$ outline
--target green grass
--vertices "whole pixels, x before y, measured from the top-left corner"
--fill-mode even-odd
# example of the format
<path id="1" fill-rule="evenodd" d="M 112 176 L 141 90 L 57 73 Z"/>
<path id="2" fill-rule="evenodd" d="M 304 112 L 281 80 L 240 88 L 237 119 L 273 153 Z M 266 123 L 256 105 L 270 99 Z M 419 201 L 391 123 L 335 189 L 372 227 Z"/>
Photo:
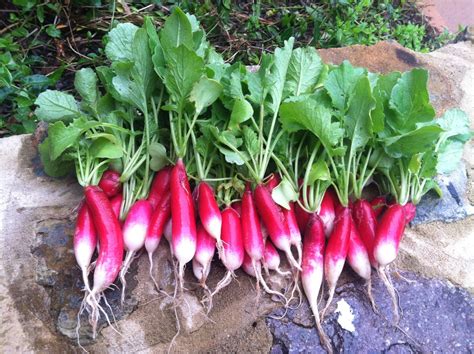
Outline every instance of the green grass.
<path id="1" fill-rule="evenodd" d="M 418 51 L 425 52 L 438 48 L 454 38 L 454 34 L 445 33 L 438 37 L 425 24 L 411 1 L 368 0 L 278 1 L 233 2 L 229 0 L 205 1 L 134 1 L 123 7 L 123 1 L 114 2 L 97 0 L 71 0 L 67 7 L 63 1 L 13 0 L 12 4 L 5 7 L 0 14 L 0 136 L 34 131 L 36 125 L 33 102 L 36 96 L 47 88 L 55 87 L 64 90 L 72 87 L 73 73 L 84 65 L 99 65 L 104 59 L 102 49 L 103 35 L 118 22 L 129 21 L 141 24 L 144 15 L 151 15 L 158 24 L 162 23 L 172 7 L 178 5 L 185 11 L 195 14 L 208 33 L 208 37 L 228 61 L 238 59 L 250 64 L 257 64 L 262 52 L 271 51 L 290 37 L 295 37 L 297 44 L 328 48 L 359 44 L 370 45 L 382 40 L 394 39 L 406 47 Z"/>

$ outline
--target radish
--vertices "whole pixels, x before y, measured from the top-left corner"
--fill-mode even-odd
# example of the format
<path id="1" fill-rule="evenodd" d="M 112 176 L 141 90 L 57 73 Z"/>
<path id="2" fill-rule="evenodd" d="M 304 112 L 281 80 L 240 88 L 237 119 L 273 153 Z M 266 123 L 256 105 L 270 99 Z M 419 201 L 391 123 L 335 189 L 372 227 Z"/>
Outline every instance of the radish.
<path id="1" fill-rule="evenodd" d="M 225 287 L 229 285 L 234 274 L 234 271 L 241 267 L 244 259 L 244 248 L 242 236 L 241 222 L 238 213 L 233 208 L 228 207 L 222 211 L 222 229 L 221 236 L 223 243 L 223 256 L 221 259 L 227 270 L 226 274 L 223 279 L 220 280 L 215 289 L 209 297 L 209 305 L 208 310 L 212 309 L 211 308 L 212 297 Z"/>
<path id="2" fill-rule="evenodd" d="M 404 208 L 406 218 L 406 222 L 407 224 L 409 223 L 415 218 L 416 214 L 416 205 L 410 202 L 408 202 L 403 206 Z"/>
<path id="3" fill-rule="evenodd" d="M 104 312 L 98 302 L 102 294 L 115 280 L 120 271 L 123 255 L 123 241 L 121 227 L 106 195 L 98 186 L 87 186 L 84 192 L 87 205 L 90 212 L 98 235 L 100 248 L 94 271 L 94 279 L 93 286 L 86 298 L 86 301 L 91 308 L 90 322 L 93 329 L 93 336 L 95 339 L 96 333 L 96 329 L 99 318 L 99 309 Z"/>
<path id="4" fill-rule="evenodd" d="M 154 210 L 158 204 L 163 195 L 169 190 L 170 186 L 171 166 L 166 166 L 156 173 L 153 180 L 148 196 L 148 200 Z"/>
<path id="5" fill-rule="evenodd" d="M 286 277 L 292 274 L 289 272 L 284 272 L 279 268 L 281 260 L 278 252 L 270 240 L 266 240 L 265 245 L 263 264 L 266 273 L 269 275 L 269 270 L 274 270 L 280 275 Z"/>
<path id="6" fill-rule="evenodd" d="M 380 221 L 377 226 L 376 231 L 373 251 L 375 260 L 377 261 L 379 265 L 378 272 L 380 277 L 387 289 L 391 297 L 394 316 L 394 322 L 397 324 L 400 318 L 399 313 L 397 296 L 393 285 L 387 275 L 387 266 L 394 261 L 397 255 L 400 242 L 403 235 L 406 223 L 406 219 L 405 210 L 403 206 L 399 204 L 391 204 L 387 209 L 382 216 Z"/>
<path id="7" fill-rule="evenodd" d="M 303 242 L 301 279 L 304 290 L 314 317 L 316 326 L 320 339 L 321 344 L 329 354 L 333 352 L 329 339 L 325 333 L 320 320 L 318 309 L 318 298 L 323 279 L 324 271 L 324 260 L 323 260 L 325 241 L 325 236 L 322 222 L 320 218 L 316 213 L 312 213 L 309 219 Z"/>
<path id="8" fill-rule="evenodd" d="M 172 237 L 172 220 L 173 219 L 169 218 L 165 225 L 165 227 L 163 233 L 165 237 L 169 244 L 170 248 L 170 252 L 173 257 Z"/>
<path id="9" fill-rule="evenodd" d="M 391 204 L 386 210 L 377 226 L 375 236 L 373 252 L 375 259 L 381 267 L 385 267 L 395 260 L 398 253 L 399 244 L 403 235 L 406 223 L 405 208 L 399 204 Z"/>
<path id="10" fill-rule="evenodd" d="M 164 229 L 171 216 L 171 195 L 169 191 L 164 193 L 164 194 L 157 205 L 151 216 L 150 222 L 145 240 L 145 247 L 148 254 L 149 261 L 150 265 L 149 270 L 150 277 L 154 283 L 157 289 L 159 289 L 158 285 L 153 275 L 153 254 L 157 249 L 163 234 Z"/>
<path id="11" fill-rule="evenodd" d="M 255 203 L 258 211 L 274 245 L 285 253 L 291 265 L 301 271 L 301 266 L 294 257 L 291 251 L 291 241 L 287 223 L 283 213 L 277 204 L 274 202 L 268 189 L 259 183 L 255 189 L 254 193 Z"/>
<path id="12" fill-rule="evenodd" d="M 300 198 L 300 202 L 296 202 L 295 205 L 295 214 L 299 229 L 302 234 L 303 232 L 303 237 L 306 229 L 306 226 L 309 220 L 311 214 L 304 210 L 302 206 L 300 204 L 301 200 Z"/>
<path id="13" fill-rule="evenodd" d="M 122 306 L 125 299 L 125 293 L 126 283 L 125 276 L 130 266 L 136 252 L 140 250 L 145 245 L 145 241 L 150 223 L 152 209 L 150 203 L 146 200 L 141 199 L 135 202 L 130 209 L 123 225 L 123 232 L 124 244 L 126 252 L 126 256 L 120 273 L 120 277 L 122 284 L 122 293 L 121 300 Z"/>
<path id="14" fill-rule="evenodd" d="M 172 243 L 173 254 L 176 258 L 178 262 L 178 282 L 180 293 L 183 289 L 184 275 L 184 266 L 193 259 L 196 249 L 197 236 L 196 231 L 196 223 L 192 195 L 189 184 L 184 163 L 180 157 L 172 170 L 170 178 L 171 196 Z"/>
<path id="15" fill-rule="evenodd" d="M 74 252 L 77 263 L 81 269 L 86 292 L 90 292 L 90 287 L 88 277 L 92 257 L 97 245 L 97 236 L 96 232 L 89 209 L 86 203 L 82 201 L 77 218 L 73 243 L 74 245 Z"/>
<path id="16" fill-rule="evenodd" d="M 244 260 L 242 266 L 243 271 L 252 277 L 257 278 L 257 274 L 258 270 L 255 268 L 260 268 L 260 273 L 261 271 L 261 262 L 255 263 L 247 253 L 245 253 L 244 258 Z"/>
<path id="17" fill-rule="evenodd" d="M 347 258 L 348 263 L 351 267 L 359 276 L 367 281 L 367 293 L 373 309 L 377 313 L 377 309 L 372 295 L 371 284 L 371 266 L 369 258 L 368 252 L 360 236 L 355 223 L 351 222 L 351 227 L 348 253 Z"/>
<path id="18" fill-rule="evenodd" d="M 279 296 L 286 300 L 283 294 L 270 289 L 266 283 L 261 273 L 261 263 L 264 257 L 264 243 L 259 220 L 255 206 L 250 185 L 250 183 L 247 183 L 242 199 L 242 208 L 241 221 L 243 244 L 245 250 L 250 259 L 254 269 L 255 277 L 258 283 L 262 284 L 263 288 L 267 293 Z"/>
<path id="19" fill-rule="evenodd" d="M 380 196 L 371 200 L 370 204 L 374 211 L 376 217 L 377 217 L 382 214 L 383 210 L 384 211 L 386 204 L 387 206 L 386 197 L 384 196 Z"/>
<path id="20" fill-rule="evenodd" d="M 278 174 L 274 173 L 272 173 L 268 178 L 264 185 L 270 192 L 271 193 L 275 187 L 277 187 L 280 182 L 280 177 Z"/>
<path id="21" fill-rule="evenodd" d="M 123 194 L 121 193 L 117 194 L 117 195 L 110 199 L 110 203 L 113 210 L 116 216 L 119 220 L 120 222 L 120 213 L 123 200 Z"/>
<path id="22" fill-rule="evenodd" d="M 201 223 L 197 223 L 197 237 L 196 252 L 193 259 L 193 272 L 195 276 L 199 281 L 201 285 L 204 289 L 208 289 L 206 282 L 207 278 L 209 274 L 212 260 L 213 259 L 216 247 L 216 242 L 215 238 L 210 235 Z"/>
<path id="23" fill-rule="evenodd" d="M 318 213 L 323 223 L 326 237 L 330 236 L 334 226 L 335 212 L 335 207 L 337 198 L 329 188 L 325 193 Z"/>
<path id="24" fill-rule="evenodd" d="M 302 251 L 302 238 L 296 218 L 295 211 L 295 207 L 293 201 L 290 204 L 290 210 L 282 208 L 288 227 L 290 235 L 290 240 L 291 244 L 295 246 L 297 250 L 298 258 L 298 263 L 301 263 Z"/>
<path id="25" fill-rule="evenodd" d="M 236 201 L 232 203 L 231 206 L 234 210 L 236 210 L 239 215 L 241 215 L 242 211 L 242 205 L 241 201 Z"/>
<path id="26" fill-rule="evenodd" d="M 371 204 L 367 201 L 363 199 L 358 199 L 354 204 L 352 210 L 353 218 L 353 222 L 355 223 L 358 233 L 364 244 L 369 256 L 370 263 L 374 268 L 378 268 L 378 264 L 374 257 L 373 251 L 373 247 L 375 239 L 375 231 L 377 223 L 376 214 Z"/>
<path id="27" fill-rule="evenodd" d="M 122 189 L 122 184 L 120 180 L 120 174 L 113 170 L 106 170 L 103 174 L 98 184 L 98 185 L 109 198 L 113 197 L 120 193 Z"/>
<path id="28" fill-rule="evenodd" d="M 198 211 L 201 222 L 207 233 L 215 239 L 217 243 L 217 247 L 220 253 L 222 249 L 221 234 L 222 219 L 220 211 L 212 189 L 205 181 L 201 181 L 197 187 L 197 191 Z"/>
<path id="29" fill-rule="evenodd" d="M 327 245 L 324 257 L 324 267 L 325 277 L 329 287 L 329 296 L 325 307 L 320 318 L 323 319 L 324 315 L 331 303 L 333 298 L 337 282 L 343 269 L 348 252 L 351 227 L 351 220 L 350 209 L 347 207 L 340 207 L 334 223 L 334 227 Z"/>

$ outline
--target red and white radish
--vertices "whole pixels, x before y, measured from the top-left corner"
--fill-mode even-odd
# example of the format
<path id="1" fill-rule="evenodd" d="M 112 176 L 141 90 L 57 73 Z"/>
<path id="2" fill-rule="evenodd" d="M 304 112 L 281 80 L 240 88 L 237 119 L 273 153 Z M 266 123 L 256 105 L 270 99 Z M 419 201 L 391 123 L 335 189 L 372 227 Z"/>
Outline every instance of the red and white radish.
<path id="1" fill-rule="evenodd" d="M 329 237 L 331 234 L 334 226 L 335 212 L 336 202 L 337 198 L 332 190 L 328 189 L 325 193 L 321 203 L 320 209 L 318 213 L 323 223 L 326 237 Z"/>
<path id="2" fill-rule="evenodd" d="M 89 209 L 86 203 L 82 202 L 80 206 L 77 218 L 73 242 L 74 246 L 74 252 L 77 263 L 81 269 L 86 292 L 90 292 L 90 287 L 88 277 L 91 260 L 97 245 L 97 235 Z"/>
<path id="3" fill-rule="evenodd" d="M 172 241 L 173 254 L 178 262 L 178 280 L 177 284 L 181 293 L 183 289 L 184 275 L 184 266 L 193 259 L 196 249 L 197 238 L 196 227 L 196 223 L 192 195 L 187 176 L 185 166 L 182 159 L 178 159 L 171 172 L 170 180 L 171 198 Z"/>
<path id="4" fill-rule="evenodd" d="M 150 222 L 145 240 L 145 248 L 147 252 L 149 260 L 150 265 L 149 270 L 150 277 L 154 283 L 157 289 L 160 289 L 153 275 L 153 255 L 157 248 L 161 240 L 166 224 L 170 220 L 171 214 L 171 196 L 170 191 L 166 191 L 156 206 L 151 216 Z"/>
<path id="5" fill-rule="evenodd" d="M 142 199 L 135 202 L 130 209 L 125 220 L 123 227 L 123 232 L 124 244 L 126 252 L 126 256 L 120 273 L 120 277 L 122 284 L 122 292 L 121 301 L 123 305 L 125 298 L 125 293 L 126 283 L 125 276 L 131 264 L 134 255 L 145 245 L 145 241 L 150 223 L 152 209 L 150 203 L 146 200 Z"/>
<path id="6" fill-rule="evenodd" d="M 255 189 L 254 194 L 254 198 L 257 209 L 262 221 L 265 226 L 274 245 L 285 253 L 291 265 L 296 269 L 301 270 L 301 266 L 294 257 L 291 251 L 291 241 L 287 223 L 284 215 L 279 206 L 274 202 L 268 189 L 259 183 Z"/>
<path id="7" fill-rule="evenodd" d="M 368 253 L 370 262 L 374 268 L 378 268 L 378 264 L 374 257 L 373 248 L 375 240 L 375 232 L 377 224 L 376 213 L 371 204 L 367 200 L 361 199 L 355 202 L 352 209 L 353 221 L 355 224 L 360 237 L 362 240 Z"/>
<path id="8" fill-rule="evenodd" d="M 324 274 L 324 258 L 325 236 L 322 221 L 316 213 L 312 213 L 308 221 L 303 241 L 302 264 L 301 281 L 307 298 L 314 317 L 321 344 L 330 353 L 332 353 L 332 347 L 328 338 L 321 324 L 318 308 L 318 298 L 322 283 Z"/>
<path id="9" fill-rule="evenodd" d="M 348 207 L 340 207 L 334 223 L 334 227 L 330 237 L 329 238 L 324 257 L 324 266 L 325 278 L 329 287 L 329 296 L 325 307 L 322 313 L 321 317 L 323 320 L 325 312 L 326 312 L 332 301 L 337 283 L 344 266 L 348 252 L 352 218 Z"/>
<path id="10" fill-rule="evenodd" d="M 214 192 L 212 188 L 205 182 L 201 181 L 197 187 L 197 193 L 198 211 L 201 222 L 203 226 L 209 235 L 213 237 L 216 241 L 218 250 L 222 249 L 221 235 L 222 219 L 220 211 L 216 200 L 214 196 Z"/>
<path id="11" fill-rule="evenodd" d="M 94 225 L 98 236 L 100 248 L 94 271 L 93 286 L 90 292 L 86 297 L 86 301 L 91 308 L 90 322 L 93 329 L 93 336 L 95 339 L 97 325 L 99 318 L 99 310 L 101 310 L 99 303 L 100 296 L 115 280 L 119 274 L 122 263 L 123 255 L 123 242 L 122 231 L 118 220 L 105 193 L 98 186 L 87 186 L 84 191 L 86 203 L 91 214 Z"/>
<path id="12" fill-rule="evenodd" d="M 166 166 L 156 173 L 155 175 L 147 198 L 151 205 L 153 210 L 155 209 L 163 195 L 170 189 L 170 182 L 171 172 L 172 168 L 170 166 Z"/>
<path id="13" fill-rule="evenodd" d="M 193 267 L 193 272 L 195 276 L 199 281 L 201 285 L 204 289 L 208 289 L 206 282 L 207 278 L 209 274 L 216 247 L 216 242 L 215 238 L 210 235 L 201 223 L 197 223 L 197 238 L 196 251 L 194 256 L 192 265 Z"/>

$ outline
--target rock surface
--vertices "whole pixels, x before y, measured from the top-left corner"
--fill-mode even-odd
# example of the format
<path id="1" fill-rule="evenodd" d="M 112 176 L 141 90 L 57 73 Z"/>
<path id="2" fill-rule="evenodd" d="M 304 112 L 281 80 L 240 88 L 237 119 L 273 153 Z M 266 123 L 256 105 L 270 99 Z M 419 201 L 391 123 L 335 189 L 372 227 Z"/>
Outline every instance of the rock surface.
<path id="1" fill-rule="evenodd" d="M 366 288 L 362 282 L 356 279 L 339 287 L 332 308 L 323 323 L 323 327 L 337 353 L 347 353 L 410 353 L 433 352 L 471 352 L 474 348 L 474 299 L 468 292 L 445 282 L 423 278 L 412 273 L 403 273 L 411 282 L 399 279 L 393 279 L 399 295 L 402 316 L 398 328 L 392 324 L 392 313 L 390 300 L 382 282 L 374 275 L 373 292 L 375 301 L 381 313 L 377 315 L 372 309 L 366 295 Z M 323 353 L 308 305 L 305 301 L 302 306 L 296 310 L 289 310 L 284 320 L 268 318 L 267 322 L 274 338 L 271 353 L 293 353 L 300 352 Z M 340 324 L 342 313 L 334 313 L 335 305 L 342 300 L 347 302 L 353 315 L 354 331 L 343 329 Z M 278 310 L 272 315 L 281 316 L 283 310 Z"/>
<path id="2" fill-rule="evenodd" d="M 42 173 L 36 151 L 35 140 L 30 135 L 0 139 L 0 279 L 0 306 L 1 316 L 0 347 L 3 352 L 77 352 L 76 316 L 82 299 L 80 273 L 75 263 L 71 245 L 76 208 L 81 198 L 81 189 L 73 178 L 52 179 Z M 215 298 L 214 308 L 207 319 L 198 301 L 203 295 L 188 271 L 187 286 L 190 291 L 185 302 L 179 304 L 178 316 L 185 314 L 190 303 L 193 315 L 171 348 L 175 352 L 264 352 L 282 350 L 300 351 L 318 349 L 309 345 L 318 343 L 308 311 L 294 312 L 283 322 L 264 321 L 263 316 L 276 308 L 266 296 L 261 296 L 257 306 L 253 280 L 237 271 L 238 279 Z M 443 282 L 416 277 L 418 283 L 409 287 L 399 282 L 405 314 L 403 325 L 410 327 L 406 332 L 418 340 L 418 345 L 392 329 L 386 321 L 375 322 L 359 283 L 345 284 L 340 290 L 350 305 L 357 310 L 355 322 L 357 336 L 342 331 L 331 316 L 327 319 L 328 332 L 332 331 L 335 343 L 352 351 L 368 351 L 362 348 L 365 328 L 374 332 L 373 349 L 401 352 L 420 349 L 450 351 L 472 350 L 472 338 L 458 336 L 460 331 L 473 332 L 472 313 L 472 296 Z M 439 221 L 421 224 L 408 229 L 402 243 L 399 267 L 432 277 L 447 279 L 474 292 L 474 236 L 474 218 L 468 209 L 474 201 L 473 186 L 474 146 L 472 141 L 465 153 L 466 179 L 459 179 L 455 190 L 462 204 L 440 219 L 444 221 L 456 215 L 468 216 L 449 225 Z M 149 260 L 142 256 L 134 263 L 128 276 L 127 302 L 123 310 L 118 304 L 119 290 L 107 291 L 107 298 L 117 318 L 116 325 L 103 327 L 97 340 L 91 342 L 90 329 L 84 316 L 79 334 L 82 343 L 90 352 L 165 352 L 175 334 L 175 314 L 169 298 L 158 295 L 149 279 Z M 372 47 L 359 46 L 320 51 L 324 60 L 337 63 L 346 59 L 375 71 L 408 70 L 416 65 L 430 69 L 430 93 L 439 114 L 451 107 L 460 107 L 474 118 L 474 51 L 471 44 L 459 43 L 424 56 L 407 50 L 394 43 L 381 43 Z M 168 244 L 164 240 L 155 255 L 153 273 L 161 288 L 171 294 L 175 286 Z M 423 330 L 441 333 L 429 323 L 438 323 L 452 338 L 451 343 L 441 342 L 446 338 L 433 338 L 429 344 L 419 328 L 411 328 L 416 313 Z M 224 274 L 224 270 L 216 264 L 209 281 L 213 287 Z M 377 286 L 374 292 L 379 303 L 384 304 L 389 299 Z M 420 308 L 418 303 L 409 303 L 414 299 L 428 299 L 429 304 Z M 364 327 L 362 319 L 367 316 L 373 328 Z M 445 323 L 459 327 L 450 332 Z M 451 320 L 450 313 L 458 313 L 457 321 Z M 437 315 L 446 317 L 449 321 L 441 322 Z M 450 305 L 443 296 L 456 300 Z M 464 338 L 459 350 L 454 345 Z M 426 208 L 440 209 L 439 203 Z M 116 330 L 127 334 L 127 338 L 120 336 Z M 434 312 L 431 303 L 438 306 Z"/>

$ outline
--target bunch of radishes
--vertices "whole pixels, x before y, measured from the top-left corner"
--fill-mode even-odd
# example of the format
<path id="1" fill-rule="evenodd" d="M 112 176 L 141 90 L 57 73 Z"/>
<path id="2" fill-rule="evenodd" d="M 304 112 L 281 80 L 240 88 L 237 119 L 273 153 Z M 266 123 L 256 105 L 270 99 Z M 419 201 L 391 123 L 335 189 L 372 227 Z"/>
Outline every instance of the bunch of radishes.
<path id="1" fill-rule="evenodd" d="M 185 266 L 191 264 L 194 275 L 205 290 L 204 304 L 211 310 L 213 296 L 230 283 L 239 267 L 256 279 L 257 284 L 285 306 L 301 296 L 300 279 L 314 314 L 322 343 L 328 351 L 332 350 L 321 325 L 321 319 L 329 307 L 346 260 L 358 275 L 367 280 L 369 299 L 376 308 L 370 289 L 371 268 L 375 268 L 392 296 L 396 322 L 398 318 L 395 293 L 386 268 L 396 258 L 405 227 L 415 216 L 416 205 L 428 190 L 437 188 L 434 178 L 437 173 L 448 173 L 457 167 L 464 143 L 471 137 L 467 116 L 460 110 L 451 110 L 438 120 L 429 101 L 426 70 L 417 69 L 404 73 L 374 74 L 345 62 L 336 66 L 323 64 L 314 48 L 294 48 L 292 38 L 271 54 L 264 54 L 257 71 L 248 71 L 242 63 L 227 64 L 207 41 L 195 18 L 176 8 L 158 33 L 148 17 L 141 28 L 129 23 L 120 24 L 109 33 L 105 52 L 111 65 L 77 71 L 75 83 L 80 103 L 72 95 L 57 91 L 47 91 L 38 97 L 36 115 L 50 122 L 48 137 L 39 147 L 46 172 L 54 176 L 65 175 L 73 166 L 86 197 L 79 210 L 74 244 L 75 254 L 83 275 L 86 293 L 82 309 L 87 311 L 95 332 L 100 313 L 106 316 L 101 304 L 104 292 L 120 277 L 124 302 L 127 271 L 140 250 L 145 248 L 149 256 L 151 280 L 161 292 L 153 275 L 153 256 L 164 234 L 170 244 L 176 267 L 175 299 L 179 300 L 184 289 Z M 220 261 L 228 271 L 213 289 L 206 282 L 216 250 Z M 320 317 L 317 304 L 324 277 L 328 285 L 328 299 Z M 270 270 L 288 280 L 286 288 L 276 288 L 269 279 Z M 368 185 L 378 196 L 369 201 L 365 199 Z M 281 269 L 280 255 L 284 255 L 288 269 Z M 97 248 L 98 258 L 91 263 Z M 93 271 L 92 285 L 88 275 Z"/>

